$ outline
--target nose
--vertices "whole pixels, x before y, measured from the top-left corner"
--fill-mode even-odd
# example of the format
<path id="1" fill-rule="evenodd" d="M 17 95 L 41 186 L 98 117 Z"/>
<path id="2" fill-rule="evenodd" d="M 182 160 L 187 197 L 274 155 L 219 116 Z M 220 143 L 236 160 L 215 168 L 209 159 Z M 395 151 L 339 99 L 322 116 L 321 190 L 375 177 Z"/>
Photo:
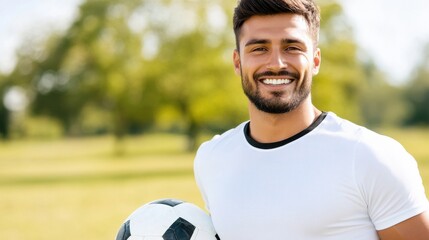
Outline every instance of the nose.
<path id="1" fill-rule="evenodd" d="M 269 61 L 267 65 L 267 68 L 272 71 L 277 71 L 286 69 L 287 65 L 286 57 L 283 55 L 281 51 L 272 51 Z"/>

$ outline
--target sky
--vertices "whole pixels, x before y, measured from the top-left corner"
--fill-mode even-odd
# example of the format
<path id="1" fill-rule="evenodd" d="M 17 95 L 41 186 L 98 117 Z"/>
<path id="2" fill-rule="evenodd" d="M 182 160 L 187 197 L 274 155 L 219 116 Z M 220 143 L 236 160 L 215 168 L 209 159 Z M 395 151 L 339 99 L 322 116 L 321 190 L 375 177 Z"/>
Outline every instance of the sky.
<path id="1" fill-rule="evenodd" d="M 363 51 L 371 56 L 378 67 L 387 74 L 389 81 L 393 84 L 400 84 L 413 74 L 413 68 L 420 58 L 422 49 L 425 43 L 429 41 L 429 27 L 425 26 L 429 21 L 429 0 L 338 0 L 343 6 L 346 17 L 353 29 L 357 43 Z M 0 72 L 6 73 L 12 70 L 16 60 L 14 54 L 25 37 L 47 34 L 49 31 L 65 29 L 71 22 L 77 14 L 77 7 L 83 0 L 0 0 Z"/>
<path id="2" fill-rule="evenodd" d="M 423 0 L 341 0 L 345 13 L 349 20 L 353 28 L 356 40 L 361 48 L 371 56 L 379 68 L 387 74 L 391 83 L 395 84 L 399 84 L 408 78 L 413 75 L 414 68 L 422 56 L 422 51 L 424 46 L 429 43 L 429 28 L 427 25 L 429 22 L 429 0 Z"/>
<path id="3" fill-rule="evenodd" d="M 77 13 L 77 7 L 82 0 L 0 0 L 0 71 L 8 73 L 13 68 L 16 60 L 14 56 L 16 50 L 21 45 L 22 41 L 25 37 L 33 36 L 39 34 L 50 33 L 48 31 L 65 29 L 71 22 Z"/>

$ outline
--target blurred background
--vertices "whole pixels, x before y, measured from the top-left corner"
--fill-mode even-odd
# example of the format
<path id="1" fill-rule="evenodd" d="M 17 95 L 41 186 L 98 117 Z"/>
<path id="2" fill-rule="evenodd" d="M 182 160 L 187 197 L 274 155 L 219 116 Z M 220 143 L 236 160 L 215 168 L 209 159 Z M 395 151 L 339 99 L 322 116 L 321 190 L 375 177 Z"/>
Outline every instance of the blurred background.
<path id="1" fill-rule="evenodd" d="M 242 93 L 240 80 L 234 73 L 231 59 L 234 43 L 231 17 L 236 1 L 226 0 L 59 0 L 0 0 L 0 213 L 0 239 L 113 239 L 122 221 L 138 206 L 154 199 L 170 197 L 183 199 L 204 207 L 192 176 L 192 159 L 199 144 L 247 119 L 246 99 Z M 424 0 L 401 1 L 397 0 L 362 1 L 342 0 L 318 0 L 322 13 L 321 34 L 322 68 L 313 85 L 313 101 L 320 110 L 328 111 L 398 139 L 418 161 L 425 186 L 429 186 L 429 30 L 425 25 L 429 20 L 429 3 Z"/>

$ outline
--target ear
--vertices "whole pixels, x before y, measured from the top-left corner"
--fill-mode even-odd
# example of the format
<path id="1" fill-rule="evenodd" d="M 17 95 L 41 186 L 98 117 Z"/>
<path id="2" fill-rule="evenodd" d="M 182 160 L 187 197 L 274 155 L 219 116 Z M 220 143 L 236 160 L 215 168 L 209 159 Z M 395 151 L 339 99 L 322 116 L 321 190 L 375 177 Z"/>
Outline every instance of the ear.
<path id="1" fill-rule="evenodd" d="M 235 73 L 238 75 L 241 75 L 241 66 L 240 55 L 237 49 L 235 49 L 233 53 L 233 61 Z"/>
<path id="2" fill-rule="evenodd" d="M 312 72 L 313 76 L 318 74 L 320 69 L 321 63 L 321 50 L 318 48 L 317 48 L 314 53 L 313 60 L 313 67 Z"/>

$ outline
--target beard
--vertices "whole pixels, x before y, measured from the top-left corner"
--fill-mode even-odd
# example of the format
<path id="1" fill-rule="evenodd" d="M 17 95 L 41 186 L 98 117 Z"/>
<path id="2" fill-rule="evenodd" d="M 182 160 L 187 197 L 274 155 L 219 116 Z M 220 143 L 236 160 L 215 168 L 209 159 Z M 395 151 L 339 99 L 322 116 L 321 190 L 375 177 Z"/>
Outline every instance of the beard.
<path id="1" fill-rule="evenodd" d="M 244 76 L 241 73 L 243 91 L 251 103 L 255 105 L 257 109 L 264 112 L 274 114 L 281 114 L 290 112 L 297 108 L 309 95 L 311 91 L 311 76 L 305 74 L 303 84 L 297 89 L 290 93 L 288 93 L 281 91 L 273 91 L 268 93 L 271 97 L 264 97 L 261 92 L 257 83 L 254 88 L 250 83 L 250 80 L 248 76 Z M 298 81 L 300 79 L 300 75 L 298 74 L 285 71 L 282 71 L 277 73 L 271 72 L 266 72 L 258 74 L 255 73 L 253 76 L 253 80 L 256 81 L 262 76 L 266 77 L 271 76 L 289 76 L 293 77 L 294 81 Z M 284 100 L 284 94 L 291 94 L 288 100 Z"/>

